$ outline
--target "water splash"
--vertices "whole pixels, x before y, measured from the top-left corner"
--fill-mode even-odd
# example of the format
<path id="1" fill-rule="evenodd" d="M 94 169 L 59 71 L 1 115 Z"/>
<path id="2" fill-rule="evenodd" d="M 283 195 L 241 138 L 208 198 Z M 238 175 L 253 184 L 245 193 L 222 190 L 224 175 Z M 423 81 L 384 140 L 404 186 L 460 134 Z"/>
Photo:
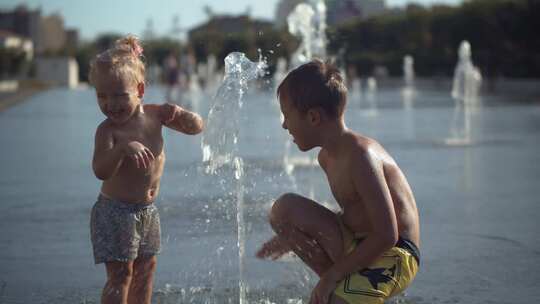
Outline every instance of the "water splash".
<path id="1" fill-rule="evenodd" d="M 205 172 L 209 174 L 216 174 L 218 169 L 228 164 L 232 164 L 234 156 L 238 154 L 238 147 L 237 149 L 240 114 L 240 110 L 242 107 L 242 98 L 248 88 L 248 81 L 253 80 L 264 75 L 267 64 L 261 57 L 256 63 L 250 61 L 243 53 L 234 52 L 225 57 L 225 74 L 222 85 L 219 88 L 214 99 L 214 103 L 208 114 L 206 129 L 202 141 L 203 161 L 206 165 Z"/>
<path id="2" fill-rule="evenodd" d="M 472 143 L 471 132 L 471 108 L 478 106 L 480 101 L 479 94 L 482 78 L 480 71 L 473 63 L 471 57 L 471 45 L 467 40 L 461 42 L 458 51 L 459 60 L 456 66 L 455 70 L 451 95 L 455 102 L 454 112 L 450 129 L 451 137 L 446 140 L 446 143 L 452 145 L 466 145 Z"/>
<path id="3" fill-rule="evenodd" d="M 351 99 L 356 101 L 359 103 L 361 103 L 362 95 L 362 88 L 361 79 L 358 77 L 353 77 L 351 83 L 351 94 L 350 92 Z"/>
<path id="4" fill-rule="evenodd" d="M 312 41 L 312 53 L 314 57 L 322 58 L 326 58 L 326 49 L 327 43 L 326 30 L 327 26 L 326 21 L 326 16 L 327 8 L 324 0 L 311 0 L 310 2 L 314 9 L 315 15 L 313 16 L 314 30 L 315 28 L 314 37 Z M 345 73 L 341 74 L 345 76 Z"/>
<path id="5" fill-rule="evenodd" d="M 289 32 L 294 35 L 300 37 L 301 41 L 298 48 L 293 54 L 291 60 L 292 66 L 296 67 L 311 60 L 315 57 L 323 59 L 326 57 L 326 47 L 327 43 L 326 32 L 326 3 L 322 0 L 311 0 L 310 4 L 304 3 L 298 4 L 292 12 L 288 15 L 287 20 Z"/>
<path id="6" fill-rule="evenodd" d="M 404 86 L 401 91 L 403 102 L 404 108 L 409 111 L 412 107 L 412 103 L 416 96 L 416 90 L 414 84 L 415 77 L 414 66 L 414 58 L 410 55 L 406 55 L 403 59 L 403 74 Z"/>
<path id="7" fill-rule="evenodd" d="M 276 70 L 274 74 L 274 92 L 276 92 L 277 88 L 281 82 L 286 76 L 287 70 L 287 62 L 285 58 L 281 57 L 277 59 L 277 61 Z"/>
<path id="8" fill-rule="evenodd" d="M 377 106 L 377 96 L 378 88 L 377 81 L 375 77 L 368 77 L 367 81 L 367 88 L 365 91 L 365 99 L 367 103 L 367 109 L 363 113 L 369 116 L 376 116 L 378 115 Z"/>
<path id="9" fill-rule="evenodd" d="M 472 104 L 478 101 L 480 85 L 482 81 L 482 77 L 480 71 L 472 62 L 471 44 L 466 40 L 461 42 L 458 51 L 459 60 L 456 66 L 454 74 L 453 86 L 451 94 L 454 99 L 461 101 L 467 104 Z"/>
<path id="10" fill-rule="evenodd" d="M 202 140 L 203 161 L 207 164 L 204 171 L 208 174 L 217 174 L 228 175 L 219 171 L 227 165 L 231 167 L 233 180 L 237 182 L 235 186 L 236 192 L 237 222 L 237 243 L 239 262 L 239 304 L 247 303 L 247 287 L 244 279 L 245 267 L 244 263 L 245 251 L 245 239 L 244 198 L 245 188 L 243 179 L 244 173 L 244 166 L 242 158 L 238 154 L 238 143 L 240 112 L 243 101 L 243 97 L 248 88 L 248 82 L 264 75 L 267 65 L 260 55 L 258 63 L 251 62 L 243 53 L 232 52 L 225 59 L 225 74 L 222 85 L 218 89 L 213 105 L 208 115 L 207 128 Z"/>
<path id="11" fill-rule="evenodd" d="M 413 88 L 414 86 L 414 80 L 415 76 L 414 67 L 414 60 L 412 56 L 410 55 L 406 55 L 403 59 L 403 70 L 405 86 L 408 88 Z"/>
<path id="12" fill-rule="evenodd" d="M 312 54 L 311 41 L 313 36 L 312 19 L 315 13 L 313 9 L 310 5 L 303 3 L 299 3 L 295 8 L 287 17 L 288 28 L 290 33 L 301 38 L 300 44 L 297 50 L 293 53 L 291 61 L 293 66 L 298 66 L 312 59 Z"/>

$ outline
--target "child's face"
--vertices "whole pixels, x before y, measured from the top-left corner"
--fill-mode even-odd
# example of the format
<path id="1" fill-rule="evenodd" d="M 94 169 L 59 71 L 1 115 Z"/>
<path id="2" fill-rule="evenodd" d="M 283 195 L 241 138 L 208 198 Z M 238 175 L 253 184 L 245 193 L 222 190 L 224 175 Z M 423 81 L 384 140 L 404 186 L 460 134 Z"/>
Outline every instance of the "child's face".
<path id="1" fill-rule="evenodd" d="M 279 99 L 281 111 L 283 115 L 282 127 L 287 130 L 293 138 L 293 140 L 301 151 L 305 151 L 309 150 L 314 147 L 310 143 L 309 137 L 310 125 L 308 119 L 307 114 L 300 112 L 292 103 L 289 98 L 286 94 L 282 94 Z"/>
<path id="2" fill-rule="evenodd" d="M 96 92 L 99 106 L 104 115 L 114 123 L 117 124 L 122 124 L 129 120 L 136 111 L 141 103 L 142 92 L 140 87 L 127 79 L 113 75 L 107 74 L 100 76 L 95 85 Z"/>

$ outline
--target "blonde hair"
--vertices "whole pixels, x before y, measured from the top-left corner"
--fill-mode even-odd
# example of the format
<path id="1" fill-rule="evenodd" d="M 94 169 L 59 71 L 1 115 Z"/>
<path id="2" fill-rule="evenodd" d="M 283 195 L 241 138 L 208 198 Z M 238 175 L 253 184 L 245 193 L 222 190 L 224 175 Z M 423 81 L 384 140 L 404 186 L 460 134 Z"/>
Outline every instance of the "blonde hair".
<path id="1" fill-rule="evenodd" d="M 139 39 L 133 35 L 128 35 L 118 40 L 117 40 L 111 48 L 97 55 L 90 63 L 89 80 L 90 84 L 95 85 L 100 74 L 109 73 L 118 77 L 127 78 L 135 84 L 144 83 L 145 79 L 145 67 L 142 58 L 143 47 L 142 49 Z"/>

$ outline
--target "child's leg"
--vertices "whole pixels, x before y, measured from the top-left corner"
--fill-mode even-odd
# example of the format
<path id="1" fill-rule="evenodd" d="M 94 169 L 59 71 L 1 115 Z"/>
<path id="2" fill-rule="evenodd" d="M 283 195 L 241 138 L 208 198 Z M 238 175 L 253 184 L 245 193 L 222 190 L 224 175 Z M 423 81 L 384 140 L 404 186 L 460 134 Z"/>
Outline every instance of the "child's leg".
<path id="1" fill-rule="evenodd" d="M 337 296 L 333 295 L 330 297 L 329 304 L 349 304 L 349 303 Z"/>
<path id="2" fill-rule="evenodd" d="M 107 281 L 102 294 L 101 303 L 104 304 L 127 304 L 128 293 L 133 275 L 133 261 L 128 262 L 106 262 L 107 277 Z"/>
<path id="3" fill-rule="evenodd" d="M 128 304 L 150 304 L 151 300 L 153 285 L 153 279 L 156 267 L 157 261 L 156 255 L 152 257 L 148 258 L 138 257 L 134 262 L 133 269 L 134 273 L 128 296 Z"/>
<path id="4" fill-rule="evenodd" d="M 270 222 L 274 230 L 277 234 L 280 240 L 285 242 L 307 265 L 320 276 L 343 255 L 343 241 L 337 215 L 314 201 L 296 194 L 284 194 L 274 204 L 270 213 Z"/>

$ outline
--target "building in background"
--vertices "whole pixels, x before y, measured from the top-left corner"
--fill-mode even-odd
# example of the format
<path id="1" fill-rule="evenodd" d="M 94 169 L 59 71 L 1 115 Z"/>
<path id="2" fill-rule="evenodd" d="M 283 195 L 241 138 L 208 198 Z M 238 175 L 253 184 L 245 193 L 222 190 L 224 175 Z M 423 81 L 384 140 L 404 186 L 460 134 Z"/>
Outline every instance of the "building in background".
<path id="1" fill-rule="evenodd" d="M 28 38 L 21 36 L 10 31 L 4 30 L 0 30 L 0 48 L 5 49 L 12 49 L 22 51 L 25 55 L 25 59 L 29 61 L 33 59 L 34 53 L 34 49 L 32 41 Z"/>
<path id="2" fill-rule="evenodd" d="M 78 35 L 76 29 L 65 29 L 63 17 L 59 13 L 55 13 L 48 16 L 42 16 L 40 9 L 32 10 L 23 5 L 19 5 L 13 11 L 0 11 L 0 30 L 8 31 L 31 40 L 33 44 L 34 51 L 37 55 L 45 53 L 55 53 L 63 50 L 67 48 L 72 48 L 77 46 L 72 43 L 78 43 Z"/>
<path id="3" fill-rule="evenodd" d="M 36 10 L 32 11 L 27 9 L 25 5 L 21 5 L 16 7 L 13 11 L 0 11 L 0 30 L 8 31 L 18 35 L 22 37 L 28 38 L 32 41 L 35 51 L 37 43 L 36 43 L 39 39 L 39 30 L 41 15 L 40 11 Z"/>
<path id="4" fill-rule="evenodd" d="M 58 12 L 49 16 L 45 16 L 41 18 L 40 22 L 39 43 L 37 49 L 38 53 L 46 52 L 50 53 L 54 53 L 58 52 L 62 50 L 66 47 L 66 32 L 64 28 L 64 24 L 62 16 Z"/>
<path id="5" fill-rule="evenodd" d="M 6 59 L 8 64 L 2 64 L 4 83 L 16 82 L 31 75 L 30 70 L 34 71 L 32 77 L 43 83 L 65 86 L 72 88 L 77 86 L 79 81 L 79 71 L 77 62 L 72 58 L 61 54 L 74 54 L 78 44 L 78 31 L 74 29 L 65 29 L 63 18 L 59 12 L 47 16 L 43 16 L 40 9 L 31 10 L 21 4 L 11 11 L 0 11 L 0 46 L 10 58 Z M 20 61 L 21 55 L 8 51 L 12 49 L 23 50 L 25 63 Z M 27 68 L 32 65 L 32 69 Z"/>
<path id="6" fill-rule="evenodd" d="M 79 82 L 79 68 L 75 59 L 68 57 L 40 57 L 35 59 L 36 67 L 36 79 L 43 83 L 54 85 L 64 86 L 70 88 L 74 88 L 78 86 Z"/>
<path id="7" fill-rule="evenodd" d="M 7 92 L 13 92 L 19 89 L 19 79 L 25 76 L 29 67 L 25 63 L 30 62 L 33 58 L 33 44 L 30 39 L 6 30 L 0 30 L 0 93 Z"/>

